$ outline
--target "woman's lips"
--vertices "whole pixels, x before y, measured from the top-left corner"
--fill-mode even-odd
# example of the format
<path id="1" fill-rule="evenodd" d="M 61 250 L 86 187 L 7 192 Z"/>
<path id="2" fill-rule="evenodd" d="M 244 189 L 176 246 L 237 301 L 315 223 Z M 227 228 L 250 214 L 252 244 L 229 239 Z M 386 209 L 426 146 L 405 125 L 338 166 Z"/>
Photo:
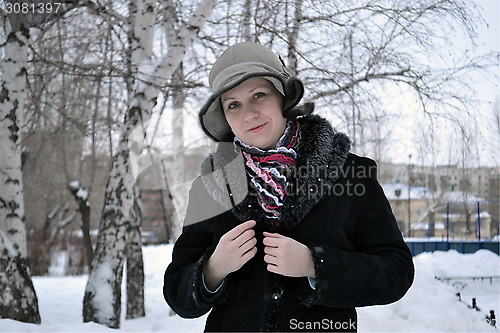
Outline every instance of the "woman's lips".
<path id="1" fill-rule="evenodd" d="M 249 132 L 253 133 L 257 133 L 261 131 L 267 123 L 264 123 L 264 124 L 257 126 L 248 130 Z"/>

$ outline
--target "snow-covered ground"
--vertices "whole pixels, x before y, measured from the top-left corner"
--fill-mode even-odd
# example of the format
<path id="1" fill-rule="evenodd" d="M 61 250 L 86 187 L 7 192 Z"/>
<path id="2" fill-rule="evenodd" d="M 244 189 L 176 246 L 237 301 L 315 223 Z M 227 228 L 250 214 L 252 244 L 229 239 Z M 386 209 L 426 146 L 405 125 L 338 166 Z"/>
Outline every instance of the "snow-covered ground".
<path id="1" fill-rule="evenodd" d="M 499 256 L 487 250 L 481 250 L 473 254 L 460 254 L 456 251 L 424 253 L 415 257 L 416 274 L 414 284 L 403 299 L 391 305 L 358 308 L 359 332 L 424 332 L 498 332 L 498 328 L 494 328 L 486 323 L 485 316 L 493 309 L 498 317 L 500 307 Z M 146 246 L 144 250 L 146 282 L 145 280 L 146 317 L 132 320 L 123 319 L 120 330 L 113 330 L 94 323 L 82 323 L 82 302 L 87 276 L 67 277 L 35 277 L 33 280 L 38 297 L 42 321 L 41 325 L 26 324 L 6 319 L 0 319 L 0 332 L 194 332 L 203 332 L 205 317 L 187 320 L 169 314 L 169 308 L 163 299 L 162 292 L 163 273 L 171 258 L 172 245 Z M 448 285 L 435 279 L 435 276 L 442 277 L 471 276 L 498 276 L 493 281 L 467 280 Z M 479 311 L 470 308 L 472 297 L 476 298 Z M 463 302 L 458 301 L 457 289 L 459 287 Z"/>

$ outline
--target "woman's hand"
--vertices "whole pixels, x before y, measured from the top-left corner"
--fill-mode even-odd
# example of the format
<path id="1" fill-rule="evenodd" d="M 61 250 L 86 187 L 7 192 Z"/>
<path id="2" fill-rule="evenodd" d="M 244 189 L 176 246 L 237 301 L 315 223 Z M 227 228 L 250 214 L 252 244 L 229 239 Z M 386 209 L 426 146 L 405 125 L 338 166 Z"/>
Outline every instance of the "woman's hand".
<path id="1" fill-rule="evenodd" d="M 268 271 L 286 276 L 297 277 L 307 276 L 311 277 L 315 277 L 313 259 L 309 248 L 303 244 L 292 239 L 276 233 L 272 233 L 264 232 L 264 238 L 263 242 L 265 246 L 264 251 L 265 252 L 264 261 L 269 264 L 267 266 Z"/>
<path id="2" fill-rule="evenodd" d="M 210 290 L 215 290 L 229 273 L 239 270 L 245 263 L 255 256 L 257 249 L 256 245 L 257 241 L 255 237 L 255 232 L 252 228 L 257 224 L 254 220 L 249 220 L 237 226 L 226 233 L 221 237 L 217 246 L 213 254 L 207 261 L 204 268 L 204 274 L 206 286 Z"/>

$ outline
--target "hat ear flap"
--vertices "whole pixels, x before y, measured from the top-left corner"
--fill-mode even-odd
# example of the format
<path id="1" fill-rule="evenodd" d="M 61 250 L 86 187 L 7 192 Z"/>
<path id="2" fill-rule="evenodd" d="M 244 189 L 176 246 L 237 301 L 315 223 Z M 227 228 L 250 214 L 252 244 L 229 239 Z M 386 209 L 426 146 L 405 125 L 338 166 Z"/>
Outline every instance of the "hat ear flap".
<path id="1" fill-rule="evenodd" d="M 284 83 L 284 90 L 285 96 L 283 116 L 288 119 L 294 119 L 300 116 L 309 114 L 313 112 L 314 108 L 314 103 L 312 102 L 306 103 L 300 106 L 297 105 L 303 96 L 304 92 L 304 88 L 303 84 L 301 80 L 295 77 L 289 77 Z"/>
<path id="2" fill-rule="evenodd" d="M 314 110 L 315 106 L 313 102 L 308 102 L 308 103 L 288 109 L 283 112 L 283 116 L 287 119 L 294 119 L 300 116 L 311 114 Z"/>
<path id="3" fill-rule="evenodd" d="M 292 108 L 296 106 L 303 96 L 304 92 L 304 88 L 303 84 L 301 80 L 295 77 L 291 77 L 284 81 L 284 95 L 285 93 L 284 110 Z"/>

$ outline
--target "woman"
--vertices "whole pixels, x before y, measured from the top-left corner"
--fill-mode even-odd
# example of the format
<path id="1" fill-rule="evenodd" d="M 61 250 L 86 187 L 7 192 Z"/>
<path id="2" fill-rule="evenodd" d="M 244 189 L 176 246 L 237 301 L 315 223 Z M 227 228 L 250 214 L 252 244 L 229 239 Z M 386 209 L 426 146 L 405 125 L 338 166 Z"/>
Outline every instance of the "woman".
<path id="1" fill-rule="evenodd" d="M 207 135 L 219 143 L 218 149 L 202 163 L 202 175 L 193 184 L 183 231 L 174 247 L 172 261 L 165 272 L 164 297 L 175 312 L 186 318 L 199 317 L 211 310 L 206 323 L 205 331 L 357 331 L 357 319 L 355 307 L 395 302 L 404 295 L 413 281 L 414 271 L 411 253 L 403 240 L 387 200 L 376 178 L 376 164 L 372 160 L 349 153 L 350 141 L 344 134 L 335 132 L 328 121 L 311 113 L 313 104 L 296 107 L 303 94 L 303 84 L 296 78 L 290 77 L 281 61 L 270 49 L 256 43 L 239 43 L 227 49 L 212 67 L 209 80 L 213 93 L 200 113 L 201 126 Z"/>

